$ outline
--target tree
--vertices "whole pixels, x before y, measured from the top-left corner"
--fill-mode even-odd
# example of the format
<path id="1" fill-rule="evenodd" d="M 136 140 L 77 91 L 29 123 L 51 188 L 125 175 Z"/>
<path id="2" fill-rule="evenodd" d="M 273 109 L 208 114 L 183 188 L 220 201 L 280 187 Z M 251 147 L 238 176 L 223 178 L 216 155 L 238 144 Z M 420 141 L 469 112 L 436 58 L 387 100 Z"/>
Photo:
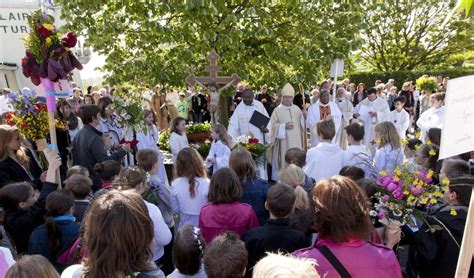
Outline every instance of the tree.
<path id="1" fill-rule="evenodd" d="M 62 7 L 62 14 L 67 23 L 67 27 L 86 37 L 86 43 L 99 53 L 107 56 L 105 69 L 109 83 L 125 82 L 154 85 L 158 83 L 183 86 L 185 77 L 190 73 L 205 74 L 207 53 L 214 48 L 221 57 L 220 65 L 224 74 L 236 73 L 253 85 L 265 83 L 279 87 L 287 81 L 310 84 L 327 75 L 330 63 L 336 58 L 347 58 L 350 52 L 360 47 L 361 43 L 357 36 L 362 19 L 360 6 L 361 0 L 353 1 L 321 1 L 317 3 L 297 1 L 269 1 L 249 0 L 233 1 L 229 0 L 215 1 L 193 0 L 181 1 L 75 1 L 59 0 Z"/>
<path id="2" fill-rule="evenodd" d="M 402 0 L 392 0 L 388 1 L 373 1 L 363 7 L 366 16 L 364 22 L 365 27 L 362 36 L 365 42 L 358 56 L 368 65 L 379 70 L 386 71 L 411 70 L 441 65 L 450 55 L 472 49 L 472 40 L 467 32 L 469 28 L 469 19 L 464 19 L 460 14 L 454 14 L 448 21 L 444 22 L 451 10 L 451 3 L 447 1 L 428 0 L 424 1 Z"/>

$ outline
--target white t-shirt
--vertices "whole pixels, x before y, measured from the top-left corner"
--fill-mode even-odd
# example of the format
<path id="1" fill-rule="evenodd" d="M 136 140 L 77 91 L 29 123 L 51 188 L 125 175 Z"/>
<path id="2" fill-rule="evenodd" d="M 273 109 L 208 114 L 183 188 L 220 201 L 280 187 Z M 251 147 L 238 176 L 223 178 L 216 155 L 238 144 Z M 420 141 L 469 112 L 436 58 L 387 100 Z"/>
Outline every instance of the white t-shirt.
<path id="1" fill-rule="evenodd" d="M 190 224 L 195 227 L 199 227 L 199 216 L 202 207 L 208 203 L 209 179 L 199 177 L 195 179 L 195 197 L 192 199 L 189 191 L 189 185 L 188 178 L 184 177 L 179 177 L 172 182 L 171 203 L 172 211 L 175 213 L 179 213 L 180 217 L 179 229 L 185 225 Z"/>

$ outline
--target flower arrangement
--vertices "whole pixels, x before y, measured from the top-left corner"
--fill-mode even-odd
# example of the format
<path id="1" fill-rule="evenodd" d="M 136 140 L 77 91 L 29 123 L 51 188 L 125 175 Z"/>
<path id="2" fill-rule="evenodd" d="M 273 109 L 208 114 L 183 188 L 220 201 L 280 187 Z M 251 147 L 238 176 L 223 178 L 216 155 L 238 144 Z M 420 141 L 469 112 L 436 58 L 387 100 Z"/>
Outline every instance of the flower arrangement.
<path id="1" fill-rule="evenodd" d="M 24 89 L 16 93 L 10 92 L 8 96 L 11 104 L 15 111 L 15 112 L 4 115 L 10 126 L 16 125 L 19 129 L 19 133 L 24 137 L 33 140 L 45 139 L 49 132 L 48 118 L 46 105 L 38 98 L 33 90 Z"/>
<path id="2" fill-rule="evenodd" d="M 199 123 L 188 125 L 186 127 L 186 133 L 187 135 L 204 132 L 209 133 L 210 133 L 211 128 L 211 124 L 207 122 L 205 123 Z M 160 149 L 166 151 L 170 151 L 169 141 L 170 135 L 170 129 L 167 129 L 162 131 L 161 130 L 158 141 L 158 145 Z M 200 142 L 195 142 L 196 144 L 194 145 L 199 145 L 198 152 L 201 148 L 200 154 L 203 155 L 203 153 L 206 153 L 206 147 L 207 149 L 206 143 L 207 139 Z M 209 147 L 210 150 L 210 143 L 208 143 Z M 209 150 L 207 150 L 208 154 Z"/>
<path id="3" fill-rule="evenodd" d="M 422 91 L 428 92 L 430 93 L 438 88 L 438 85 L 436 80 L 432 77 L 421 77 L 416 80 L 416 86 Z"/>
<path id="4" fill-rule="evenodd" d="M 79 69 L 83 68 L 81 64 L 70 50 L 77 44 L 77 37 L 72 31 L 63 36 L 54 25 L 54 17 L 46 14 L 38 10 L 28 17 L 28 21 L 30 29 L 30 33 L 24 38 L 26 50 L 25 56 L 22 60 L 22 67 L 23 73 L 26 77 L 31 78 L 32 83 L 38 86 L 41 82 L 40 78 L 47 78 L 54 82 L 67 78 L 75 68 Z"/>
<path id="5" fill-rule="evenodd" d="M 210 132 L 211 128 L 211 124 L 208 122 L 204 122 L 206 123 L 197 123 L 190 125 L 189 124 L 186 128 L 186 134 L 198 133 L 203 132 Z"/>
<path id="6" fill-rule="evenodd" d="M 132 93 L 126 88 L 119 88 L 115 93 L 113 98 L 113 102 L 112 106 L 117 116 L 117 120 L 119 124 L 125 127 L 132 129 L 136 132 L 146 132 L 145 120 L 143 112 L 142 103 L 144 99 L 140 95 Z"/>
<path id="7" fill-rule="evenodd" d="M 408 223 L 413 224 L 412 216 L 420 216 L 420 208 L 433 206 L 438 203 L 438 198 L 442 197 L 445 189 L 444 185 L 439 185 L 433 184 L 432 171 L 420 170 L 413 170 L 406 162 L 392 172 L 381 172 L 377 182 L 381 189 L 374 196 L 378 202 L 374 205 L 375 211 L 371 211 L 371 216 L 378 216 L 380 221 L 385 224 L 397 221 L 401 224 Z"/>
<path id="8" fill-rule="evenodd" d="M 251 153 L 252 157 L 256 163 L 263 161 L 268 145 L 261 144 L 258 139 L 254 137 L 250 132 L 249 134 L 242 136 L 238 137 L 236 141 L 236 145 L 233 147 L 242 147 L 246 149 Z"/>

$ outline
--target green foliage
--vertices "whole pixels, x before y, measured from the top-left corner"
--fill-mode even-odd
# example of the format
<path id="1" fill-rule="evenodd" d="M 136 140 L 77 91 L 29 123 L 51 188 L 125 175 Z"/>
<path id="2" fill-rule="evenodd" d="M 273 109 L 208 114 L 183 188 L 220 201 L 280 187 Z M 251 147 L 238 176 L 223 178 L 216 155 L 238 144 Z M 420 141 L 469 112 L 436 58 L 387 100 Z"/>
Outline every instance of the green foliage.
<path id="1" fill-rule="evenodd" d="M 198 123 L 186 126 L 186 134 L 189 134 L 203 132 L 210 132 L 211 130 L 211 124 L 207 122 L 205 123 Z M 169 139 L 170 137 L 170 131 L 171 130 L 167 129 L 163 131 L 161 131 L 158 141 L 158 145 L 160 149 L 166 151 L 170 151 Z M 204 152 L 206 152 L 206 146 L 202 146 L 206 144 L 200 144 L 201 147 L 196 150 Z M 207 150 L 207 154 L 209 152 L 208 148 Z M 201 151 L 199 149 L 203 148 Z M 210 149 L 210 144 L 209 147 Z"/>
<path id="2" fill-rule="evenodd" d="M 161 131 L 159 137 L 158 142 L 158 146 L 160 149 L 161 150 L 166 151 L 170 151 L 169 138 L 170 140 L 170 130 L 168 129 Z"/>
<path id="3" fill-rule="evenodd" d="M 423 69 L 444 65 L 447 58 L 452 54 L 466 51 L 472 48 L 472 19 L 463 17 L 458 14 L 450 15 L 451 7 L 451 1 L 428 0 L 424 1 L 401 0 L 397 1 L 370 1 L 362 7 L 365 15 L 364 20 L 363 38 L 365 42 L 358 55 L 369 67 L 384 71 L 393 71 Z"/>
<path id="4" fill-rule="evenodd" d="M 67 22 L 66 27 L 74 29 L 78 33 L 86 37 L 86 43 L 99 53 L 107 55 L 106 64 L 103 69 L 108 73 L 108 82 L 113 83 L 127 82 L 153 85 L 158 83 L 183 86 L 185 77 L 191 73 L 198 75 L 208 74 L 206 70 L 207 64 L 206 56 L 211 49 L 215 49 L 221 57 L 222 74 L 236 73 L 252 85 L 266 83 L 270 86 L 281 85 L 286 82 L 299 83 L 314 83 L 322 76 L 326 76 L 331 62 L 336 58 L 346 58 L 350 52 L 359 48 L 362 42 L 358 37 L 363 15 L 361 11 L 361 0 L 347 1 L 262 1 L 256 0 L 234 1 L 206 1 L 200 0 L 178 1 L 94 1 L 88 0 L 72 1 L 60 0 L 62 15 Z"/>
<path id="5" fill-rule="evenodd" d="M 383 72 L 385 71 L 363 72 L 357 72 L 349 74 L 348 77 L 353 82 L 357 84 L 362 83 L 369 87 L 374 85 L 375 80 L 381 80 L 385 83 L 392 77 L 395 81 L 395 85 L 400 89 L 404 81 L 416 80 L 421 76 L 425 74 L 432 76 L 441 76 L 446 77 L 453 78 L 470 75 L 474 74 L 474 67 L 470 67 L 468 68 L 461 68 L 441 70 L 412 71 L 391 71 Z"/>
<path id="6" fill-rule="evenodd" d="M 438 85 L 436 81 L 437 80 L 432 77 L 421 77 L 416 80 L 416 85 L 419 90 L 427 92 L 431 92 L 437 89 Z"/>
<path id="7" fill-rule="evenodd" d="M 204 122 L 206 123 L 197 123 L 190 125 L 189 124 L 186 128 L 186 134 L 196 133 L 203 132 L 210 132 L 211 128 L 211 124 L 208 122 Z"/>
<path id="8" fill-rule="evenodd" d="M 142 132 L 146 131 L 145 122 L 142 104 L 145 100 L 143 97 L 138 94 L 131 92 L 129 88 L 125 87 L 119 87 L 115 92 L 113 97 L 113 101 L 112 105 L 114 110 L 118 117 L 117 120 L 120 125 L 132 128 L 135 132 Z"/>

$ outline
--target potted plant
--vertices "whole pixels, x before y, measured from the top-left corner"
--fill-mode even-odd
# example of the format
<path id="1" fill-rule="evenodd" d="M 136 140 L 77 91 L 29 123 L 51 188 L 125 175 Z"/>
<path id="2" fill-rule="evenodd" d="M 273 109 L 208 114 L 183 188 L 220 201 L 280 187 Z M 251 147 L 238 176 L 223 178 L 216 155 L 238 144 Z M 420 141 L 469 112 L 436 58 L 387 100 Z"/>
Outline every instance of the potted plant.
<path id="1" fill-rule="evenodd" d="M 189 142 L 192 143 L 201 143 L 205 141 L 210 139 L 210 136 L 211 124 L 207 122 L 205 123 L 200 123 L 189 125 L 186 128 L 186 134 Z"/>

